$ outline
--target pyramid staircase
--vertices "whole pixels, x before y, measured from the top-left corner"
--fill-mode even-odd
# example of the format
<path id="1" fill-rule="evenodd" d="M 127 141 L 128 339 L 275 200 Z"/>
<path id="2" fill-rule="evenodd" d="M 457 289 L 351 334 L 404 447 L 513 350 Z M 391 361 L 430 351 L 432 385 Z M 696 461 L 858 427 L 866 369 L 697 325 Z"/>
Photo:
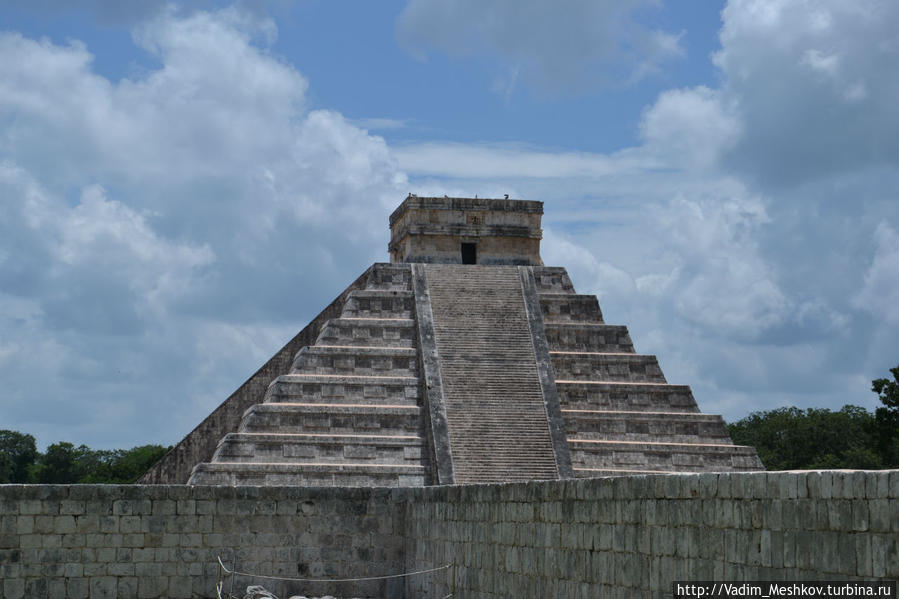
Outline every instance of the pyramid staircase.
<path id="1" fill-rule="evenodd" d="M 533 267 L 573 469 L 575 477 L 676 472 L 723 471 L 751 471 L 764 469 L 753 448 L 733 445 L 721 416 L 701 414 L 688 386 L 668 384 L 654 355 L 636 354 L 626 326 L 605 325 L 596 296 L 577 295 L 564 268 Z"/>
<path id="2" fill-rule="evenodd" d="M 454 483 L 465 483 L 551 479 L 560 477 L 552 440 L 523 293 L 519 266 L 426 265 L 425 269 L 434 323 L 452 458 Z"/>
<path id="3" fill-rule="evenodd" d="M 290 371 L 274 379 L 266 391 L 263 402 L 252 406 L 245 412 L 237 432 L 224 435 L 211 461 L 195 466 L 190 484 L 239 485 L 366 486 L 420 486 L 428 484 L 428 455 L 420 394 L 419 363 L 409 265 L 375 264 L 363 289 L 350 291 L 339 317 L 326 321 L 315 343 L 298 351 Z"/>

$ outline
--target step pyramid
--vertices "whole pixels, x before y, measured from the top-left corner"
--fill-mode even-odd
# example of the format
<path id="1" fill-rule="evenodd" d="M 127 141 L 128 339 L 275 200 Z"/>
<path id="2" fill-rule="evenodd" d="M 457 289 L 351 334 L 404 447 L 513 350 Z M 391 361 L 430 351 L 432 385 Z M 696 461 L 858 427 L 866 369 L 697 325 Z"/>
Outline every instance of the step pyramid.
<path id="1" fill-rule="evenodd" d="M 409 196 L 391 217 L 391 263 L 374 264 L 312 323 L 144 477 L 143 482 L 209 485 L 412 486 L 676 472 L 763 470 L 754 448 L 732 444 L 721 416 L 701 414 L 688 386 L 668 383 L 655 356 L 637 353 L 626 326 L 605 324 L 596 296 L 577 294 L 564 268 L 543 266 L 539 256 L 541 202 Z"/>

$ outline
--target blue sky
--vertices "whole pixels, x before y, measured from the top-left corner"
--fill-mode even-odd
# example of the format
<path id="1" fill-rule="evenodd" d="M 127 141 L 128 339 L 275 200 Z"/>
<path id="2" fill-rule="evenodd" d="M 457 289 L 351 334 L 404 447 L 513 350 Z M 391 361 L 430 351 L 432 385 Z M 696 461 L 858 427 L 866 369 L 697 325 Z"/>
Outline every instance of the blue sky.
<path id="1" fill-rule="evenodd" d="M 407 193 L 520 197 L 545 202 L 543 261 L 567 267 L 579 292 L 598 294 L 607 322 L 628 324 L 638 352 L 657 354 L 670 382 L 691 384 L 702 410 L 732 419 L 784 405 L 837 408 L 847 403 L 876 407 L 869 383 L 899 363 L 899 82 L 899 6 L 891 2 L 748 1 L 671 3 L 642 0 L 553 4 L 532 0 L 336 2 L 315 1 L 146 3 L 105 0 L 5 2 L 0 11 L 0 206 L 0 427 L 35 433 L 41 445 L 61 439 L 106 448 L 178 441 L 373 261 L 386 261 L 387 217 Z"/>

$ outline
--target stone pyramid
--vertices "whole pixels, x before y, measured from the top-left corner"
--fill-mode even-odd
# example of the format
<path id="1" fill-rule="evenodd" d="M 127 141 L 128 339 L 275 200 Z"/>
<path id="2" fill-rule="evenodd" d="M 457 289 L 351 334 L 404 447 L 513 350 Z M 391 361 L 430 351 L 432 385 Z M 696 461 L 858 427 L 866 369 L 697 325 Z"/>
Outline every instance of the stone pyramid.
<path id="1" fill-rule="evenodd" d="M 410 195 L 391 216 L 390 264 L 376 262 L 303 331 L 154 467 L 141 482 L 210 485 L 412 486 L 674 472 L 763 470 L 754 448 L 732 444 L 721 416 L 701 414 L 688 386 L 668 384 L 655 356 L 636 353 L 626 326 L 605 324 L 596 296 L 577 294 L 564 268 L 543 266 L 540 256 L 542 202 L 461 198 L 427 198 Z"/>

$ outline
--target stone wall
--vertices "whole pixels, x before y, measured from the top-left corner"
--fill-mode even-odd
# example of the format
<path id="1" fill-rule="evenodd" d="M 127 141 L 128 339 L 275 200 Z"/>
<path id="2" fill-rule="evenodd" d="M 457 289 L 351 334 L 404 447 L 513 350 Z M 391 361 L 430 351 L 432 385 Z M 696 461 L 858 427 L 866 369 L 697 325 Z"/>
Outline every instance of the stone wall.
<path id="1" fill-rule="evenodd" d="M 217 555 L 232 569 L 265 575 L 316 578 L 351 577 L 402 570 L 404 545 L 401 504 L 394 502 L 388 489 L 152 486 L 101 485 L 0 485 L 0 597 L 7 599 L 48 597 L 61 599 L 135 597 L 214 597 L 218 572 Z M 267 580 L 236 577 L 235 594 L 250 584 L 262 584 L 283 598 L 301 590 L 307 594 L 348 593 L 379 597 L 397 595 L 384 580 L 354 586 L 313 584 L 299 588 Z"/>
<path id="2" fill-rule="evenodd" d="M 554 597 L 577 598 L 612 597 L 661 597 L 671 592 L 673 581 L 899 579 L 899 471 L 866 472 L 830 471 L 641 476 L 542 482 L 520 484 L 410 489 L 407 494 L 406 537 L 406 567 L 411 570 L 456 561 L 456 592 L 459 597 Z M 442 597 L 445 587 L 426 580 L 410 579 L 410 597 Z"/>
<path id="3" fill-rule="evenodd" d="M 243 571 L 289 577 L 324 578 L 358 577 L 424 569 L 454 563 L 456 597 L 663 597 L 675 580 L 833 579 L 899 579 L 899 472 L 829 472 L 747 473 L 624 477 L 491 485 L 385 489 L 149 486 L 0 486 L 0 597 L 215 597 L 216 555 Z M 450 570 L 393 581 L 304 586 L 237 578 L 234 590 L 260 583 L 285 598 L 292 593 L 403 597 L 444 597 L 451 590 Z"/>

